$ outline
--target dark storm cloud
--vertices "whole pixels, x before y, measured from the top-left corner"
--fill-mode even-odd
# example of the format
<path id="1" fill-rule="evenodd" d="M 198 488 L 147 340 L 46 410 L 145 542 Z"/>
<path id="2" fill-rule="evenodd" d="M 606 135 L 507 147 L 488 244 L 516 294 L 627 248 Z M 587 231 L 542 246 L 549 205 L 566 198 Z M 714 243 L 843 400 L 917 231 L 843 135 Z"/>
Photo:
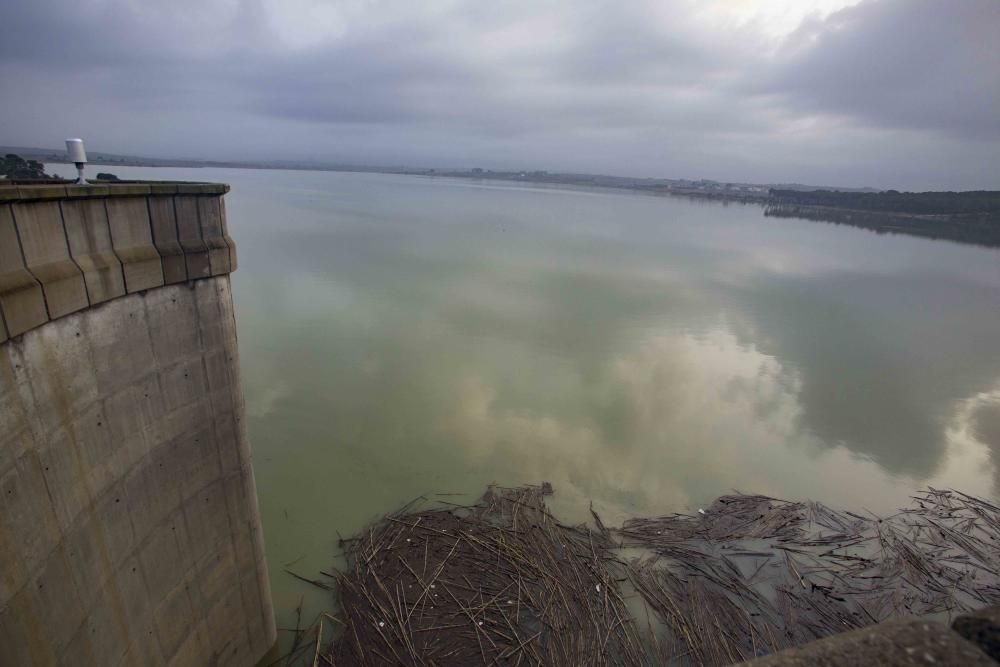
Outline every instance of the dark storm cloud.
<path id="1" fill-rule="evenodd" d="M 294 158 L 448 165 L 515 166 L 765 181 L 811 181 L 921 187 L 1000 186 L 994 158 L 1000 145 L 1000 65 L 995 35 L 1000 27 L 1000 3 L 990 0 L 942 3 L 931 0 L 868 0 L 837 12 L 809 16 L 798 2 L 760 4 L 798 12 L 799 28 L 774 34 L 771 14 L 747 18 L 724 2 L 645 2 L 481 3 L 323 2 L 319 0 L 213 0 L 160 3 L 96 0 L 71 3 L 36 0 L 6 8 L 0 27 L 0 76 L 8 95 L 0 115 L 0 143 L 55 145 L 65 133 L 82 133 L 103 150 L 199 157 Z"/>

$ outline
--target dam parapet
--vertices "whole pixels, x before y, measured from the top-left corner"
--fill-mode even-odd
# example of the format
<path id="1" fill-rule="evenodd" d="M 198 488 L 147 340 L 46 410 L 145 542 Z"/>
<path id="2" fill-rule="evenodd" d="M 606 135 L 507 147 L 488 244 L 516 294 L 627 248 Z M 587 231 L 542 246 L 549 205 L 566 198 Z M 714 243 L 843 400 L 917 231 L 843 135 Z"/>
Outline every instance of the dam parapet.
<path id="1" fill-rule="evenodd" d="M 123 183 L 92 185 L 0 185 L 0 629 L 0 664 L 254 664 L 274 643 L 275 631 L 240 379 L 237 336 L 229 274 L 237 268 L 236 249 L 227 227 L 224 197 L 229 188 L 221 184 Z"/>

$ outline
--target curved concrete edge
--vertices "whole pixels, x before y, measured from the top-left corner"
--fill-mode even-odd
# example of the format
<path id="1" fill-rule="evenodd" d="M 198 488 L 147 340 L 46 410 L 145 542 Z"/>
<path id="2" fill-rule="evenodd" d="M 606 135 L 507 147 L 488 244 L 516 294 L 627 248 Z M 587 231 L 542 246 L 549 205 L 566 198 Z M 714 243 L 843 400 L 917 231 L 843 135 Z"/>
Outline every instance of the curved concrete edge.
<path id="1" fill-rule="evenodd" d="M 173 284 L 186 281 L 187 277 L 184 253 L 178 239 L 174 196 L 151 196 L 148 200 L 149 213 L 154 244 L 161 258 L 164 280 L 164 284 Z"/>
<path id="2" fill-rule="evenodd" d="M 17 202 L 11 205 L 11 210 L 25 267 L 42 287 L 49 319 L 55 319 L 88 307 L 89 303 L 82 274 L 78 266 L 71 259 L 58 201 L 39 201 L 35 202 Z"/>
<path id="3" fill-rule="evenodd" d="M 198 213 L 202 235 L 208 249 L 210 272 L 212 276 L 226 274 L 231 271 L 230 256 L 230 247 L 223 229 L 223 209 L 221 203 L 221 198 L 207 197 L 200 197 L 197 201 Z"/>
<path id="4" fill-rule="evenodd" d="M 38 326 L 49 320 L 40 284 L 27 269 L 14 222 L 11 206 L 0 206 L 0 318 L 4 323 L 7 336 L 12 337 Z"/>
<path id="5" fill-rule="evenodd" d="M 171 285 L 115 298 L 38 327 L 0 346 L 0 564 L 0 664 L 146 665 L 253 664 L 273 646 L 276 637 L 249 444 L 246 436 L 235 321 L 228 275 L 190 283 Z"/>
<path id="6" fill-rule="evenodd" d="M 71 183 L 22 184 L 14 185 L 0 184 L 0 201 L 26 201 L 59 200 L 67 198 L 81 198 L 185 194 L 204 195 L 224 195 L 230 191 L 229 184 L 211 183 L 122 181 L 114 182 L 91 181 L 86 185 Z"/>
<path id="7" fill-rule="evenodd" d="M 228 232 L 222 195 L 230 188 L 222 184 L 155 183 L 101 186 L 51 185 L 0 187 L 0 344 L 45 323 L 108 300 L 170 284 L 229 274 L 237 267 L 235 246 Z"/>
<path id="8" fill-rule="evenodd" d="M 200 221 L 197 197 L 184 195 L 174 197 L 177 232 L 179 243 L 184 253 L 186 271 L 189 280 L 208 277 L 211 275 L 208 247 L 204 239 Z"/>
<path id="9" fill-rule="evenodd" d="M 162 266 L 159 253 L 154 243 L 146 198 L 135 197 L 105 199 L 112 239 L 115 252 L 122 262 L 126 289 L 130 293 L 151 289 L 164 285 Z"/>
<path id="10" fill-rule="evenodd" d="M 742 664 L 755 667 L 836 667 L 844 665 L 883 665 L 893 667 L 924 665 L 939 665 L 977 667 L 996 666 L 995 661 L 976 644 L 941 623 L 912 618 L 904 618 L 885 622 L 821 639 L 802 646 L 791 648 Z"/>
<path id="11" fill-rule="evenodd" d="M 71 256 L 82 272 L 90 304 L 97 304 L 126 294 L 122 265 L 113 248 L 106 207 L 100 198 L 60 202 L 63 221 Z"/>

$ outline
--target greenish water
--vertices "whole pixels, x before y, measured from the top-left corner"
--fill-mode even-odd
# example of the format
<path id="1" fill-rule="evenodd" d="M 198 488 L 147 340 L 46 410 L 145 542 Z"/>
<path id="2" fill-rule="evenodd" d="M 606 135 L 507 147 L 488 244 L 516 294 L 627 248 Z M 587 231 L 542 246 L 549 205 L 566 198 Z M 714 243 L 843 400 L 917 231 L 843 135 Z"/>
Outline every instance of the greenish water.
<path id="1" fill-rule="evenodd" d="M 311 612 L 329 602 L 323 594 L 282 573 L 285 565 L 310 576 L 335 564 L 336 541 L 421 493 L 479 494 L 486 484 L 554 483 L 554 509 L 569 519 L 583 519 L 590 499 L 609 524 L 633 515 L 693 510 L 732 490 L 820 500 L 840 508 L 884 512 L 905 503 L 908 493 L 929 484 L 997 498 L 1000 445 L 1000 252 L 806 221 L 764 218 L 760 208 L 609 192 L 573 191 L 389 175 L 231 170 L 118 169 L 120 176 L 222 181 L 234 186 L 227 200 L 230 229 L 239 246 L 240 269 L 233 277 L 249 426 L 279 625 L 291 624 L 289 612 L 305 594 Z"/>

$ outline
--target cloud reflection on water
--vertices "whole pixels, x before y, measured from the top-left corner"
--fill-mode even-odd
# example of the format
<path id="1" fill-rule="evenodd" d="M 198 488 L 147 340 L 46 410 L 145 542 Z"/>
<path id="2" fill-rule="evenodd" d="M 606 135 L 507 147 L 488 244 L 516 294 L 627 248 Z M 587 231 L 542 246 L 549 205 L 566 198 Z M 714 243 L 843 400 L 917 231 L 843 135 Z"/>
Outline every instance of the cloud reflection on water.
<path id="1" fill-rule="evenodd" d="M 504 469 L 512 459 L 526 478 L 549 479 L 564 493 L 561 503 L 579 508 L 590 498 L 615 521 L 634 514 L 695 507 L 734 489 L 798 498 L 819 498 L 836 505 L 856 508 L 862 498 L 865 507 L 877 511 L 891 510 L 917 481 L 890 474 L 873 460 L 855 455 L 841 444 L 831 447 L 803 428 L 799 378 L 773 358 L 739 341 L 722 326 L 702 336 L 680 332 L 653 335 L 608 363 L 598 393 L 624 406 L 627 427 L 621 441 L 607 440 L 604 428 L 589 415 L 560 419 L 534 406 L 506 406 L 496 390 L 481 376 L 465 376 L 447 430 L 456 442 L 463 442 L 473 468 Z M 950 447 L 947 467 L 931 477 L 940 483 L 988 491 L 982 448 L 963 441 Z"/>
<path id="2" fill-rule="evenodd" d="M 306 418 L 312 411 L 336 424 L 316 455 L 370 470 L 374 476 L 450 479 L 466 470 L 476 479 L 514 483 L 549 479 L 581 498 L 592 497 L 617 512 L 664 511 L 702 502 L 733 489 L 890 508 L 916 486 L 936 478 L 979 487 L 979 468 L 950 460 L 980 456 L 982 443 L 956 444 L 949 431 L 955 402 L 986 388 L 1000 368 L 988 351 L 999 334 L 997 279 L 981 251 L 883 237 L 809 222 L 764 220 L 754 208 L 712 206 L 642 197 L 492 189 L 413 180 L 394 181 L 351 175 L 331 177 L 340 190 L 301 199 L 302 213 L 280 234 L 249 240 L 261 246 L 256 288 L 240 290 L 268 305 L 266 329 L 281 325 L 284 340 L 259 347 L 251 368 L 295 378 L 286 413 Z"/>

